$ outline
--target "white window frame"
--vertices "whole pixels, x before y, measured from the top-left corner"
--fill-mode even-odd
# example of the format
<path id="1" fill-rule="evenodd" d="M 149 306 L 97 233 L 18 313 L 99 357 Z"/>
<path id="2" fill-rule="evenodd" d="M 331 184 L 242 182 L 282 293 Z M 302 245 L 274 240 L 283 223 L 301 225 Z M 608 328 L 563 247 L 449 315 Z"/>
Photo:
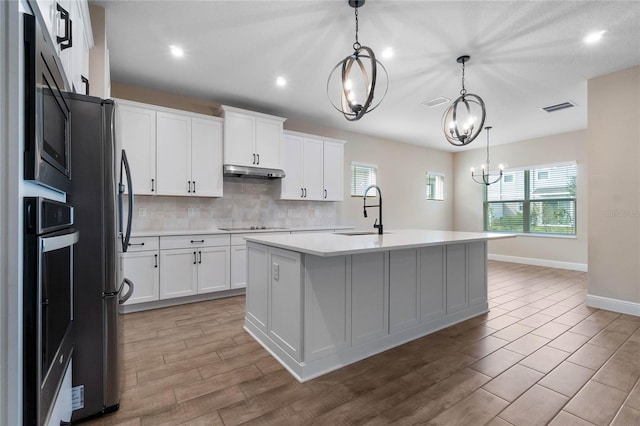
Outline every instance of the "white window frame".
<path id="1" fill-rule="evenodd" d="M 427 171 L 425 177 L 425 199 L 429 201 L 444 201 L 444 184 L 445 174 L 440 172 Z M 429 178 L 432 176 L 436 178 L 435 188 L 436 186 L 436 194 L 429 198 Z M 439 192 L 441 197 L 442 198 L 437 198 Z M 440 186 L 438 183 L 438 178 L 440 178 Z M 437 190 L 439 185 L 440 187 L 440 191 Z"/>
<path id="2" fill-rule="evenodd" d="M 350 180 L 351 178 L 351 183 L 350 187 L 351 197 L 364 197 L 364 193 L 359 193 L 357 188 L 354 185 L 354 168 L 357 167 L 369 168 L 374 170 L 375 176 L 374 182 L 370 183 L 366 186 L 373 185 L 377 185 L 378 179 L 378 168 L 377 164 L 368 163 L 353 161 L 351 163 L 351 173 Z M 370 194 L 367 195 L 367 197 L 373 197 L 377 196 L 377 191 L 370 191 Z M 366 187 L 361 190 L 363 192 Z"/>

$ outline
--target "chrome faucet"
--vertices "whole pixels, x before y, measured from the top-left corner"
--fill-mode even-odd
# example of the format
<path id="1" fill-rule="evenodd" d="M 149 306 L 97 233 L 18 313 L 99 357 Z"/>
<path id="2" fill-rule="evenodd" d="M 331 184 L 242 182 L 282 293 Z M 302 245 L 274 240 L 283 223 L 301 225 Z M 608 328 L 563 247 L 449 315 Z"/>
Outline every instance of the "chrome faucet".
<path id="1" fill-rule="evenodd" d="M 376 185 L 371 185 L 364 190 L 363 207 L 363 212 L 365 219 L 367 216 L 367 207 L 379 207 L 379 224 L 377 224 L 378 218 L 374 223 L 373 227 L 378 229 L 378 234 L 383 235 L 382 212 L 382 197 L 380 188 Z M 368 190 L 374 187 L 378 193 L 379 197 L 379 205 L 371 205 L 367 206 L 366 202 Z"/>

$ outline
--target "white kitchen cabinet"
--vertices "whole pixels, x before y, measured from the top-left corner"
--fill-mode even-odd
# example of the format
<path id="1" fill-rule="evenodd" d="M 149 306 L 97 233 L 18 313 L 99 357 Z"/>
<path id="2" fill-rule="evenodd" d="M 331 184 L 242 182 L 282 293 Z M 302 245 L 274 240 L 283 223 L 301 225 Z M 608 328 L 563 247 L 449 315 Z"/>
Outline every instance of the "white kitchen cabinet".
<path id="1" fill-rule="evenodd" d="M 466 265 L 466 248 L 465 244 L 453 244 L 446 246 L 447 269 L 446 267 L 446 313 L 449 314 L 464 309 L 468 306 L 467 277 L 467 268 L 460 265 Z"/>
<path id="2" fill-rule="evenodd" d="M 147 105 L 117 100 L 116 134 L 122 148 L 125 149 L 131 170 L 135 194 L 146 195 L 155 195 L 157 190 L 156 167 L 156 111 Z"/>
<path id="3" fill-rule="evenodd" d="M 161 263 L 162 265 L 160 277 L 160 298 L 163 299 L 188 296 L 197 294 L 197 288 L 198 284 L 197 279 L 197 251 L 194 247 L 193 249 L 183 249 L 161 250 Z"/>
<path id="4" fill-rule="evenodd" d="M 159 300 L 159 284 L 160 272 L 159 241 L 159 237 L 134 237 L 129 241 L 129 245 L 126 252 L 120 255 L 123 276 L 133 282 L 134 288 L 132 295 L 124 304 L 129 305 Z"/>
<path id="5" fill-rule="evenodd" d="M 283 122 L 287 119 L 226 106 L 222 106 L 224 121 L 224 164 L 277 169 L 281 168 L 280 161 L 280 151 L 282 140 Z"/>
<path id="6" fill-rule="evenodd" d="M 157 112 L 156 115 L 157 195 L 186 195 L 191 193 L 191 120 L 189 116 L 164 112 Z"/>
<path id="7" fill-rule="evenodd" d="M 352 345 L 356 345 L 380 338 L 389 333 L 388 320 L 389 308 L 388 291 L 389 283 L 388 279 L 389 257 L 389 252 L 380 252 L 352 255 L 352 294 L 351 298 L 352 310 Z"/>
<path id="8" fill-rule="evenodd" d="M 390 264 L 389 269 L 390 278 L 389 283 L 389 321 L 390 333 L 394 333 L 400 330 L 412 327 L 418 325 L 420 321 L 420 286 L 418 272 L 418 249 L 390 251 L 389 255 L 389 260 Z"/>
<path id="9" fill-rule="evenodd" d="M 88 93 L 89 50 L 93 45 L 93 37 L 87 0 L 38 0 L 30 4 L 37 6 L 62 66 L 62 70 L 70 86 L 68 89 L 83 94 Z"/>
<path id="10" fill-rule="evenodd" d="M 161 272 L 160 277 L 160 299 L 164 299 L 187 296 L 230 289 L 230 240 L 229 235 L 222 234 L 220 235 L 201 235 L 160 237 Z"/>
<path id="11" fill-rule="evenodd" d="M 285 178 L 281 179 L 281 199 L 300 200 L 314 200 L 337 201 L 342 200 L 343 172 L 343 142 L 324 139 L 320 137 L 296 132 L 284 131 L 281 155 L 282 166 L 286 174 Z"/>
<path id="12" fill-rule="evenodd" d="M 230 290 L 230 246 L 224 247 L 206 247 L 198 250 L 198 294 L 208 293 L 217 291 Z"/>
<path id="13" fill-rule="evenodd" d="M 156 144 L 157 154 L 157 195 L 186 196 L 222 196 L 222 122 L 215 118 L 208 118 L 163 112 L 157 112 L 157 140 Z"/>
<path id="14" fill-rule="evenodd" d="M 221 197 L 223 193 L 222 158 L 222 139 L 223 133 L 222 120 L 216 118 L 192 117 L 191 122 L 191 166 L 192 196 L 209 197 Z"/>
<path id="15" fill-rule="evenodd" d="M 223 194 L 222 168 L 222 120 L 216 117 L 165 108 L 128 101 L 117 100 L 118 115 L 117 126 L 118 136 L 130 162 L 134 184 L 134 194 L 147 195 L 218 197 Z"/>
<path id="16" fill-rule="evenodd" d="M 243 241 L 241 245 L 232 245 L 230 257 L 231 261 L 231 283 L 230 285 L 231 289 L 244 288 L 246 287 L 247 265 L 247 252 L 246 243 Z"/>
<path id="17" fill-rule="evenodd" d="M 445 313 L 445 294 L 446 280 L 445 271 L 446 265 L 445 246 L 435 246 L 433 247 L 426 247 L 419 249 L 420 286 L 421 322 L 424 323 L 441 318 Z"/>
<path id="18" fill-rule="evenodd" d="M 326 201 L 342 201 L 344 188 L 344 142 L 324 139 L 323 164 L 323 178 L 324 188 L 323 199 Z"/>

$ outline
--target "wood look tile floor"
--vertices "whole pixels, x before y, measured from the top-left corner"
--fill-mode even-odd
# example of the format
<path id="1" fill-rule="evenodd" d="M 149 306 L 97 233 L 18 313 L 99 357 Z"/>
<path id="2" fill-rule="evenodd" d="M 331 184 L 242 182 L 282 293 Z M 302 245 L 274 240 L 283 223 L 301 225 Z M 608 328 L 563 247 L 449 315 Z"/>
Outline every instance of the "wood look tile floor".
<path id="1" fill-rule="evenodd" d="M 235 297 L 125 315 L 125 364 L 122 377 L 125 389 L 118 412 L 84 423 L 88 425 L 225 425 L 252 424 L 297 425 L 375 425 L 398 424 L 473 425 L 640 425 L 640 318 L 592 308 L 585 306 L 586 273 L 493 261 L 488 262 L 490 312 L 300 385 L 295 379 L 243 330 L 245 297 Z"/>

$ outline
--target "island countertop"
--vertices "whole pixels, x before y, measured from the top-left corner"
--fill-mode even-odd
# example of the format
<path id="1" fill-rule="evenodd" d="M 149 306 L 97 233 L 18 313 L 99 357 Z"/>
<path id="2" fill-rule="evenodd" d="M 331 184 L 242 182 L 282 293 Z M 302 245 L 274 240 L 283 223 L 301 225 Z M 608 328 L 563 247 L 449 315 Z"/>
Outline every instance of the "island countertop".
<path id="1" fill-rule="evenodd" d="M 509 238 L 516 237 L 512 234 L 505 234 L 411 229 L 386 230 L 383 235 L 364 233 L 368 231 L 356 231 L 316 234 L 292 234 L 261 236 L 257 234 L 245 237 L 247 241 L 302 253 L 325 257 L 346 255 L 382 251 L 396 250 L 432 246 Z"/>

